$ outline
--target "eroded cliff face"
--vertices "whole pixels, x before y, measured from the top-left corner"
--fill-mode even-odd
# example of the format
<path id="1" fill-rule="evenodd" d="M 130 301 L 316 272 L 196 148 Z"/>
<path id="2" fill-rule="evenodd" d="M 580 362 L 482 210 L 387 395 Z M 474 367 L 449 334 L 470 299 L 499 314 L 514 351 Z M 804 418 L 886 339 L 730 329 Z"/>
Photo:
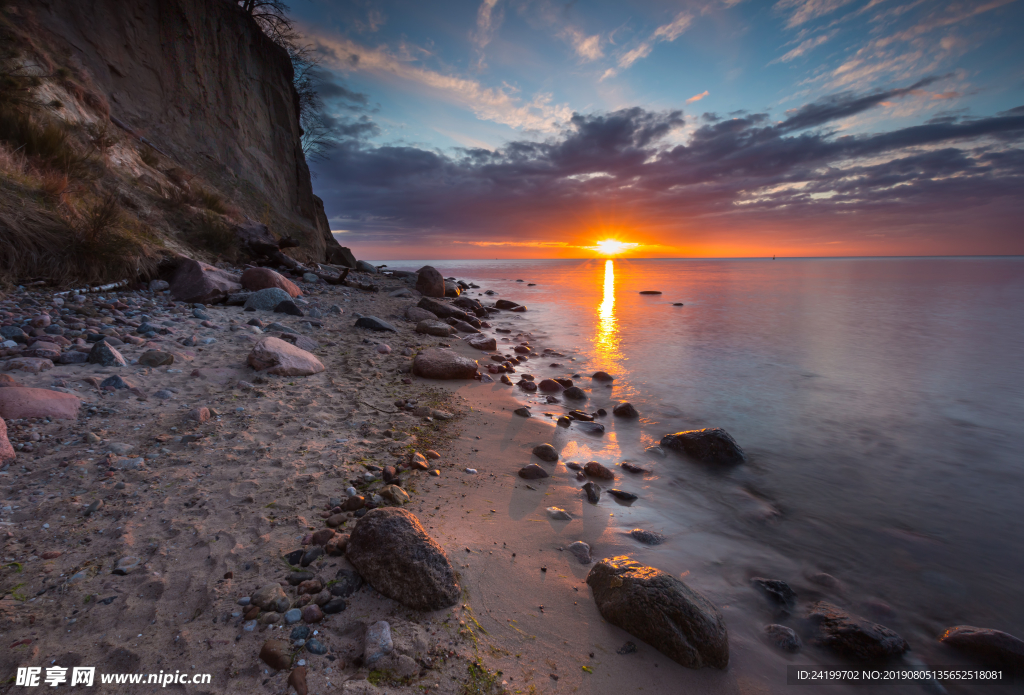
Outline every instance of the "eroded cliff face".
<path id="1" fill-rule="evenodd" d="M 328 261 L 337 242 L 332 238 L 321 202 L 313 195 L 309 171 L 301 150 L 296 91 L 292 87 L 292 67 L 286 51 L 269 40 L 246 13 L 227 0 L 23 0 L 13 3 L 22 21 L 30 24 L 48 50 L 57 54 L 91 80 L 91 89 L 106 99 L 112 123 L 124 124 L 167 156 L 181 178 L 198 177 L 219 191 L 246 216 L 264 222 L 276 235 L 298 238 L 301 246 L 288 252 L 299 260 Z M 111 163 L 129 168 L 131 176 L 142 185 L 162 192 L 161 166 L 147 167 L 127 156 Z M 82 109 L 85 120 L 102 118 L 103 105 Z"/>

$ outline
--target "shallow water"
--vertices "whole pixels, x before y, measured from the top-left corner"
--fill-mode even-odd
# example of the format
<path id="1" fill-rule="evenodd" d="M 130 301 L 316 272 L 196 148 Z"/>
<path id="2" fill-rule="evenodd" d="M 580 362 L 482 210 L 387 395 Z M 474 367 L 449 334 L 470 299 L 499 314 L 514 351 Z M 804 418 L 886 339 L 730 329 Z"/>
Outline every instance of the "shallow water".
<path id="1" fill-rule="evenodd" d="M 564 460 L 644 463 L 654 475 L 620 481 L 641 498 L 608 522 L 621 531 L 639 525 L 666 533 L 671 542 L 648 552 L 673 571 L 718 572 L 722 586 L 742 586 L 752 574 L 778 576 L 816 596 L 811 574 L 827 571 L 844 585 L 820 594 L 900 631 L 918 654 L 933 663 L 950 663 L 951 654 L 933 642 L 946 626 L 965 623 L 1000 629 L 1024 637 L 1024 513 L 1024 424 L 1024 258 L 909 259 L 477 261 L 432 261 L 444 274 L 476 282 L 530 308 L 525 314 L 502 313 L 496 323 L 531 333 L 531 345 L 553 348 L 567 357 L 533 359 L 518 370 L 542 377 L 582 374 L 576 383 L 592 391 L 586 411 L 628 400 L 642 413 L 640 423 L 602 418 L 609 431 L 602 437 L 556 429 Z M 749 463 L 727 470 L 715 470 L 677 457 L 653 458 L 642 451 L 667 433 L 710 426 L 726 428 L 748 453 Z M 589 375 L 599 368 L 616 375 L 612 389 L 590 381 Z M 539 397 L 520 394 L 537 412 L 561 413 L 561 406 L 539 406 Z M 414 270 L 426 262 L 399 261 L 389 267 Z M 661 290 L 661 295 L 639 295 L 640 290 Z"/>

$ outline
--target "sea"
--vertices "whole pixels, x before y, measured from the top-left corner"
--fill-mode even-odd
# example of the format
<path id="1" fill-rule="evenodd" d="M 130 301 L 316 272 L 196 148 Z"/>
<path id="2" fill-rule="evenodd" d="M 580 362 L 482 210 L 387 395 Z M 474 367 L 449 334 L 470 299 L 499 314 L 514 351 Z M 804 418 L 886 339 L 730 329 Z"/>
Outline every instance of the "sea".
<path id="1" fill-rule="evenodd" d="M 525 313 L 502 312 L 492 323 L 513 329 L 508 339 L 555 351 L 517 368 L 541 378 L 566 375 L 590 392 L 584 411 L 630 401 L 641 419 L 598 418 L 608 429 L 600 437 L 571 429 L 560 435 L 563 460 L 637 463 L 653 472 L 618 481 L 640 498 L 610 522 L 609 534 L 642 526 L 669 538 L 654 559 L 678 575 L 700 575 L 707 586 L 737 587 L 757 575 L 791 582 L 804 602 L 821 597 L 902 634 L 925 664 L 948 663 L 957 656 L 935 640 L 946 627 L 963 624 L 999 629 L 1024 638 L 1024 257 L 942 257 L 930 258 L 731 259 L 723 260 L 655 259 L 383 261 L 390 269 L 413 270 L 430 263 L 445 275 L 480 285 L 468 295 L 482 300 L 509 299 L 529 307 Z M 744 449 L 748 462 L 725 469 L 671 455 L 664 459 L 645 452 L 666 434 L 706 427 L 724 427 Z M 508 389 L 538 412 L 566 410 L 544 404 L 542 395 Z M 597 369 L 615 376 L 610 386 L 589 379 Z M 760 597 L 752 594 L 750 610 L 759 610 Z"/>

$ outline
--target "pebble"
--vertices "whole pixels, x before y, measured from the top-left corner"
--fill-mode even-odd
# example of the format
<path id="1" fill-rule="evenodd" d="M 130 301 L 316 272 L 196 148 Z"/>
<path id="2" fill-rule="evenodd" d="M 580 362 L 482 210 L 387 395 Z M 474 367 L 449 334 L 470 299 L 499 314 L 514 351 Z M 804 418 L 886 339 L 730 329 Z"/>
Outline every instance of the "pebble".
<path id="1" fill-rule="evenodd" d="M 326 646 L 319 640 L 315 638 L 310 638 L 305 644 L 305 648 L 310 654 L 321 655 L 326 654 L 328 650 Z"/>
<path id="2" fill-rule="evenodd" d="M 141 565 L 141 559 L 134 556 L 126 556 L 118 560 L 113 571 L 113 574 L 120 575 L 126 575 Z"/>
<path id="3" fill-rule="evenodd" d="M 589 564 L 592 562 L 591 553 L 591 547 L 586 543 L 582 541 L 576 541 L 569 545 L 568 549 L 578 560 L 582 564 Z"/>
<path id="4" fill-rule="evenodd" d="M 286 624 L 293 624 L 298 622 L 302 619 L 303 615 L 301 610 L 297 608 L 294 608 L 289 610 L 284 613 L 284 620 Z"/>
<path id="5" fill-rule="evenodd" d="M 467 468 L 466 467 L 465 472 L 469 474 L 477 474 L 478 472 L 476 469 L 472 468 Z"/>
<path id="6" fill-rule="evenodd" d="M 613 488 L 608 490 L 608 493 L 617 499 L 624 501 L 635 501 L 639 497 L 632 493 L 618 489 Z"/>
<path id="7" fill-rule="evenodd" d="M 592 481 L 585 484 L 582 488 L 585 492 L 590 503 L 595 504 L 599 503 L 601 491 L 599 486 Z"/>
<path id="8" fill-rule="evenodd" d="M 385 619 L 375 623 L 366 629 L 365 648 L 363 654 L 363 664 L 369 666 L 379 661 L 394 650 L 394 644 L 391 640 L 391 626 Z"/>
<path id="9" fill-rule="evenodd" d="M 546 511 L 549 517 L 554 520 L 572 520 L 572 516 L 563 509 L 556 507 L 548 507 Z"/>
<path id="10" fill-rule="evenodd" d="M 311 633 L 311 628 L 305 625 L 299 625 L 292 630 L 289 637 L 293 642 L 307 639 Z"/>
<path id="11" fill-rule="evenodd" d="M 632 537 L 638 541 L 650 545 L 658 545 L 662 543 L 666 540 L 665 536 L 659 533 L 653 532 L 638 528 L 635 528 L 629 532 Z"/>

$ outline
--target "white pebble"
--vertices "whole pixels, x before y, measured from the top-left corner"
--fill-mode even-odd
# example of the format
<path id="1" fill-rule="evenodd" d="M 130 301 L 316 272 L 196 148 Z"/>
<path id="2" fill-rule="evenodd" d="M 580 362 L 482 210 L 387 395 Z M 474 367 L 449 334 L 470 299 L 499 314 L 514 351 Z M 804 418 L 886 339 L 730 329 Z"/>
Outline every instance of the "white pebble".
<path id="1" fill-rule="evenodd" d="M 466 473 L 471 474 L 477 474 L 477 470 L 473 468 L 468 468 L 468 466 L 465 470 Z"/>

